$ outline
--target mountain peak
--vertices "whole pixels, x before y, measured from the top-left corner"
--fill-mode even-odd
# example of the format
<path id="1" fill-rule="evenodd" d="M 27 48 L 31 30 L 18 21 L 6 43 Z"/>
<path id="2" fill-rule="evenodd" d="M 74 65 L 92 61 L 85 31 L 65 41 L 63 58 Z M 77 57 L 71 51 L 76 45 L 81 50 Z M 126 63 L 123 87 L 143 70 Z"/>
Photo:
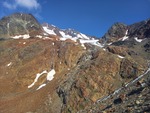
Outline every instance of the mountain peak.
<path id="1" fill-rule="evenodd" d="M 40 24 L 32 14 L 20 13 L 14 13 L 14 14 L 7 16 L 3 17 L 0 21 L 0 37 L 2 38 L 6 37 L 4 38 L 8 38 L 18 35 L 29 34 L 31 35 L 36 32 L 37 33 L 41 31 L 42 29 L 41 25 Z"/>

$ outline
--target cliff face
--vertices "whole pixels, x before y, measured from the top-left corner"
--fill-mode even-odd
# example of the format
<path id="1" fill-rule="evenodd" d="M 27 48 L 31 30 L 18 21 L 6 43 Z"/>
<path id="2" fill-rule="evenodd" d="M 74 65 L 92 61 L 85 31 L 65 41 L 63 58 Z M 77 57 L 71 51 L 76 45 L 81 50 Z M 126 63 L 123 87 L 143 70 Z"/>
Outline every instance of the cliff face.
<path id="1" fill-rule="evenodd" d="M 129 35 L 132 37 L 139 37 L 139 39 L 141 39 L 150 38 L 150 19 L 137 23 L 133 24 L 129 26 Z"/>
<path id="2" fill-rule="evenodd" d="M 30 17 L 30 21 L 34 23 L 35 27 L 29 28 L 27 23 L 26 29 L 21 29 L 17 27 L 16 30 L 8 30 L 13 36 L 18 35 L 32 31 L 34 31 L 32 37 L 25 39 L 21 38 L 17 39 L 12 39 L 7 35 L 8 31 L 4 34 L 0 34 L 4 36 L 0 41 L 0 98 L 0 112 L 5 113 L 19 113 L 23 112 L 30 113 L 58 113 L 62 112 L 65 113 L 72 112 L 70 113 L 81 112 L 90 112 L 97 113 L 102 111 L 110 112 L 115 109 L 119 112 L 126 110 L 122 108 L 120 111 L 117 108 L 120 104 L 114 104 L 119 97 L 116 95 L 111 95 L 118 89 L 122 87 L 128 88 L 121 91 L 130 96 L 130 91 L 137 88 L 135 83 L 134 84 L 136 88 L 128 86 L 127 83 L 137 78 L 148 69 L 149 51 L 149 37 L 139 42 L 133 38 L 123 40 L 118 40 L 118 38 L 122 38 L 126 34 L 127 26 L 123 24 L 110 28 L 116 31 L 108 34 L 114 34 L 112 40 L 117 40 L 108 45 L 107 41 L 103 47 L 98 43 L 92 41 L 95 39 L 85 39 L 77 38 L 77 41 L 70 38 L 65 40 L 61 40 L 62 37 L 55 35 L 43 35 L 35 34 L 40 31 L 44 34 L 43 28 L 38 23 L 32 15 L 24 15 L 16 14 L 11 16 L 8 20 L 12 20 L 14 25 L 19 24 L 18 26 L 24 26 L 26 21 L 25 16 Z M 149 84 L 149 78 L 142 78 L 142 80 L 136 82 L 142 83 L 146 80 Z M 141 93 L 142 97 L 148 94 L 147 85 L 142 88 L 146 88 L 146 93 Z M 112 97 L 107 99 L 101 103 L 101 99 L 109 95 Z M 0 21 L 7 24 L 6 19 Z M 13 20 L 14 15 L 17 19 Z M 6 29 L 1 27 L 2 31 Z M 128 104 L 122 104 L 124 107 Z M 137 97 L 133 95 L 133 99 Z M 120 101 L 124 101 L 122 97 Z M 128 103 L 128 99 L 124 102 Z M 17 30 L 22 30 L 21 33 Z M 120 96 L 121 94 L 115 93 Z M 82 43 L 86 41 L 88 43 Z M 136 110 L 133 107 L 132 110 Z"/>

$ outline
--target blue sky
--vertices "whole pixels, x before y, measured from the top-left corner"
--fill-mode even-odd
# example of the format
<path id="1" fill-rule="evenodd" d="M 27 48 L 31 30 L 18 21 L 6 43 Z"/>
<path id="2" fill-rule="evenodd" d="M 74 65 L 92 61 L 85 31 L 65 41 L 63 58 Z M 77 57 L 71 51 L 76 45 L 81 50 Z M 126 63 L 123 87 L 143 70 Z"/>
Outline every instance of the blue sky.
<path id="1" fill-rule="evenodd" d="M 15 12 L 19 12 L 32 13 L 38 20 L 41 23 L 48 22 L 46 23 L 52 24 L 59 27 L 63 29 L 72 28 L 76 30 L 86 34 L 95 36 L 100 37 L 104 35 L 110 26 L 116 22 L 122 22 L 126 24 L 130 24 L 150 18 L 150 0 L 1 0 L 0 3 L 0 18 L 7 15 L 11 14 Z"/>

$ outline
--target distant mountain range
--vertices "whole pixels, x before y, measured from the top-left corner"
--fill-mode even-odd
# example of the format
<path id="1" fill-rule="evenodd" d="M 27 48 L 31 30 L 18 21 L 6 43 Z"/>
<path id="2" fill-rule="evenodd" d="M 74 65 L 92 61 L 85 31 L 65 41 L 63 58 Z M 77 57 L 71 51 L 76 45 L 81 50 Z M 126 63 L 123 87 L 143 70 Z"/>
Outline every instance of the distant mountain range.
<path id="1" fill-rule="evenodd" d="M 150 56 L 150 19 L 145 20 L 131 25 L 126 25 L 122 23 L 116 23 L 110 27 L 103 37 L 98 38 L 84 34 L 72 29 L 61 29 L 53 25 L 47 24 L 49 23 L 40 24 L 32 14 L 17 13 L 4 17 L 0 21 L 0 96 L 0 113 L 111 113 L 146 113 L 150 112 L 150 92 Z"/>

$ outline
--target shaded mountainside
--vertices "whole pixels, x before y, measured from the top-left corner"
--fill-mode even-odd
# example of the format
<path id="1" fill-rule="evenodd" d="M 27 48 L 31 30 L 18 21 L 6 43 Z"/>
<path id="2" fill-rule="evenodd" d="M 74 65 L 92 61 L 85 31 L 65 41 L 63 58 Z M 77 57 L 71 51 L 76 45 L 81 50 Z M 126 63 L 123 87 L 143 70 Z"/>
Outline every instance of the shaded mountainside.
<path id="1" fill-rule="evenodd" d="M 150 38 L 150 19 L 147 20 L 143 21 L 130 25 L 126 25 L 122 23 L 116 23 L 113 25 L 112 26 L 102 38 L 101 42 L 102 41 L 104 43 L 111 43 L 122 40 L 123 41 L 125 41 L 127 38 L 128 36 L 129 40 L 134 38 L 141 39 L 145 39 Z"/>
<path id="2" fill-rule="evenodd" d="M 150 19 L 148 19 L 148 20 L 133 24 L 129 26 L 129 36 L 132 37 L 138 37 L 140 39 L 150 38 Z"/>
<path id="3" fill-rule="evenodd" d="M 78 113 L 107 113 L 114 112 L 118 113 L 122 112 L 133 113 L 137 111 L 142 112 L 149 112 L 149 73 L 147 71 L 149 68 L 149 41 L 149 35 L 145 34 L 149 28 L 149 24 L 147 21 L 141 24 L 136 23 L 136 28 L 133 24 L 127 34 L 127 31 L 129 26 L 117 23 L 115 26 L 111 27 L 106 36 L 108 37 L 100 39 L 100 43 L 98 43 L 97 39 L 93 39 L 85 35 L 81 35 L 82 33 L 70 30 L 62 31 L 55 26 L 45 24 L 42 26 L 37 22 L 33 16 L 25 14 L 26 16 L 22 17 L 23 15 L 17 13 L 17 21 L 13 21 L 14 25 L 24 26 L 25 22 L 24 17 L 29 17 L 32 23 L 36 26 L 32 29 L 28 28 L 28 29 L 23 28 L 21 34 L 18 33 L 19 26 L 16 31 L 7 29 L 5 34 L 1 33 L 0 35 L 5 39 L 0 41 L 0 113 Z M 8 35 L 8 31 L 12 33 L 13 36 L 26 34 L 33 30 L 35 34 L 26 39 L 22 38 L 13 39 Z M 114 94 L 119 88 L 123 88 L 123 90 L 102 102 L 99 100 L 103 99 L 109 95 Z M 129 85 L 127 84 L 136 79 L 146 72 L 147 72 L 141 79 L 136 80 L 133 84 Z M 0 23 L 4 23 L 7 25 L 6 19 L 3 18 Z M 14 15 L 16 19 L 16 14 L 12 15 L 8 20 L 13 20 Z M 0 27 L 0 32 L 6 28 Z M 139 38 L 135 39 L 136 34 L 137 32 Z M 135 35 L 132 35 L 134 31 Z M 143 39 L 140 42 L 139 39 Z M 36 34 L 40 32 L 40 34 Z"/>

